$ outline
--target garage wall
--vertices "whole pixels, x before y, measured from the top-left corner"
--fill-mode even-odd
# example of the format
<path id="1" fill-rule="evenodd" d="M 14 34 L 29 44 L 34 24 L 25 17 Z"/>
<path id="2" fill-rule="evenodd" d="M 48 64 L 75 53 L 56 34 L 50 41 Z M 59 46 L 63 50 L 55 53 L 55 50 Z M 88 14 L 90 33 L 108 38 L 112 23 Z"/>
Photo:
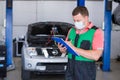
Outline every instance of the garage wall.
<path id="1" fill-rule="evenodd" d="M 3 27 L 5 16 L 5 1 L 3 1 L 1 0 L 0 3 L 0 40 L 4 40 L 5 31 L 5 27 Z"/>
<path id="2" fill-rule="evenodd" d="M 3 20 L 5 16 L 5 1 L 0 1 L 0 26 L 3 25 Z"/>
<path id="3" fill-rule="evenodd" d="M 13 31 L 18 30 L 19 28 L 23 29 L 22 32 L 21 32 L 17 34 L 13 34 L 13 37 L 15 37 L 19 36 L 24 35 L 27 28 L 25 28 L 28 24 L 36 22 L 45 21 L 59 21 L 73 23 L 72 15 L 71 14 L 74 7 L 76 7 L 76 1 L 42 1 L 44 0 L 40 1 L 39 0 L 37 1 L 14 1 L 13 6 L 14 7 L 13 10 L 13 21 L 14 27 Z M 102 27 L 103 17 L 103 12 L 104 10 L 103 5 L 103 1 L 86 1 L 86 6 L 87 6 L 90 13 L 90 19 L 93 23 L 99 27 Z"/>
<path id="4" fill-rule="evenodd" d="M 76 5 L 75 6 L 76 2 L 74 1 L 69 1 L 71 2 L 65 1 L 14 1 L 13 6 L 14 6 L 13 13 L 14 16 L 13 19 L 14 28 L 13 29 L 14 33 L 17 32 L 18 29 L 23 30 L 19 33 L 15 34 L 13 34 L 13 37 L 19 36 L 19 37 L 25 34 L 26 33 L 27 25 L 31 23 L 43 21 L 57 21 L 72 22 L 71 11 Z"/>

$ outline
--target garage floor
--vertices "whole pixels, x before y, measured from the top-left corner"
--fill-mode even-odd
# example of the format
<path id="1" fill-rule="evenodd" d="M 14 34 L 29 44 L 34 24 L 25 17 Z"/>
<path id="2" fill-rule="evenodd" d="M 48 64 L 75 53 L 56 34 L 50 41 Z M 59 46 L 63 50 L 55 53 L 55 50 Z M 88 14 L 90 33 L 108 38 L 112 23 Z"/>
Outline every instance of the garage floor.
<path id="1" fill-rule="evenodd" d="M 97 79 L 95 80 L 120 80 L 120 62 L 114 61 L 116 60 L 111 60 L 111 72 L 102 72 L 101 70 L 97 70 Z M 15 64 L 15 68 L 16 66 L 15 70 L 9 71 L 7 73 L 7 80 L 21 80 L 21 61 L 20 57 L 16 57 L 15 59 L 14 57 Z M 31 80 L 64 80 L 64 75 L 42 75 L 38 77 L 36 77 L 33 79 Z"/>

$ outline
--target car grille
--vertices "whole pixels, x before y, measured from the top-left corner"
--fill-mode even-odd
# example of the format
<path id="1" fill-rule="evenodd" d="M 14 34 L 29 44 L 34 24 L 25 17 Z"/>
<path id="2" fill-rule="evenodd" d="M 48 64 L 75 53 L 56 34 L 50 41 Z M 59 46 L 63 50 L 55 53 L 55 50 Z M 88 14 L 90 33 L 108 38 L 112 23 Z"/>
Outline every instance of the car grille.
<path id="1" fill-rule="evenodd" d="M 40 55 L 44 55 L 42 52 L 41 48 L 36 48 L 37 54 Z"/>
<path id="2" fill-rule="evenodd" d="M 49 57 L 54 56 L 61 56 L 61 51 L 60 53 L 59 49 L 55 48 L 50 49 L 52 48 L 46 48 L 47 54 L 48 52 Z M 40 55 L 44 55 L 44 51 L 43 53 L 42 48 L 36 48 L 37 54 Z"/>
<path id="3" fill-rule="evenodd" d="M 61 51 L 60 53 L 59 49 L 47 49 L 49 56 L 61 56 Z"/>

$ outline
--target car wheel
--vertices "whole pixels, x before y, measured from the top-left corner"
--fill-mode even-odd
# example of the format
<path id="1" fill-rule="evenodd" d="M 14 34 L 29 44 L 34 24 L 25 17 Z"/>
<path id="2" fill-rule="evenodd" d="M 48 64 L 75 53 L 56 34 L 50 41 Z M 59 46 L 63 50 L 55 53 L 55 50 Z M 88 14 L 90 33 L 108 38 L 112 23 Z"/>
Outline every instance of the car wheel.
<path id="1" fill-rule="evenodd" d="M 21 74 L 22 80 L 30 80 L 30 71 L 29 71 L 22 69 L 21 73 L 23 74 Z"/>

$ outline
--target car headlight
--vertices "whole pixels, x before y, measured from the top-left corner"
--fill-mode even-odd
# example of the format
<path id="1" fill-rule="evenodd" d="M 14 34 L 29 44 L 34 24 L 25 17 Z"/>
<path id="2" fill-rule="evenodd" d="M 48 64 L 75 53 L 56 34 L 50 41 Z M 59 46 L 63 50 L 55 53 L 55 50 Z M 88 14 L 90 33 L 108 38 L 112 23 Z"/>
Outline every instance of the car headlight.
<path id="1" fill-rule="evenodd" d="M 27 49 L 29 55 L 32 56 L 36 56 L 37 54 L 36 49 L 32 47 L 31 47 Z"/>

